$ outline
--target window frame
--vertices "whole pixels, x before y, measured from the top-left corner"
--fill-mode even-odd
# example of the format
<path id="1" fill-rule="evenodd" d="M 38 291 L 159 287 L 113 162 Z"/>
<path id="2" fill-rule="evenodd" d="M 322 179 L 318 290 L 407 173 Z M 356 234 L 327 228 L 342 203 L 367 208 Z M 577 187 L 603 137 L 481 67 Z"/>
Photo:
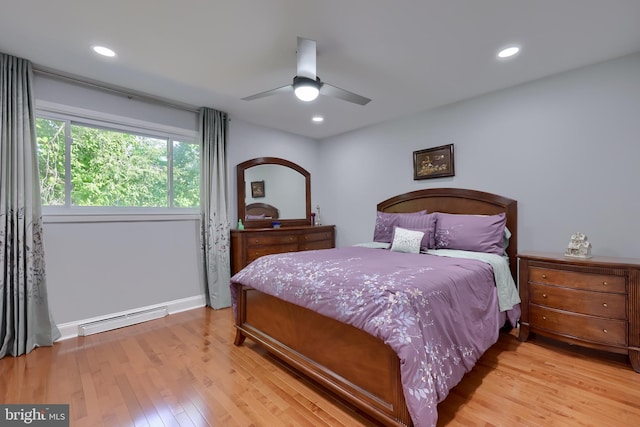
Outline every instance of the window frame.
<path id="1" fill-rule="evenodd" d="M 35 114 L 37 118 L 61 121 L 65 122 L 65 206 L 56 206 L 42 205 L 43 222 L 96 222 L 188 220 L 199 219 L 200 208 L 170 207 L 109 207 L 87 206 L 71 206 L 71 200 L 70 141 L 72 124 L 98 128 L 118 132 L 124 132 L 154 138 L 167 140 L 168 172 L 168 184 L 167 195 L 169 199 L 169 204 L 173 204 L 173 147 L 175 142 L 199 145 L 197 131 L 179 128 L 141 120 L 42 101 L 36 103 Z"/>

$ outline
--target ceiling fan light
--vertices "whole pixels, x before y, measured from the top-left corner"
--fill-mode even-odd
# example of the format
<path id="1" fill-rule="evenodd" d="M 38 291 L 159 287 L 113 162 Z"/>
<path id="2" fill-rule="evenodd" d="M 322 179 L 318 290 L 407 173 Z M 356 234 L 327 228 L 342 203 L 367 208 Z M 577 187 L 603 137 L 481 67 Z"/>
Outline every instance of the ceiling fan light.
<path id="1" fill-rule="evenodd" d="M 319 91 L 317 87 L 311 86 L 299 86 L 295 88 L 294 92 L 297 98 L 303 101 L 307 102 L 315 100 L 319 96 Z"/>
<path id="2" fill-rule="evenodd" d="M 318 82 L 308 78 L 302 77 L 296 77 L 293 84 L 295 96 L 302 101 L 309 102 L 314 100 L 318 97 L 319 93 L 320 86 Z"/>

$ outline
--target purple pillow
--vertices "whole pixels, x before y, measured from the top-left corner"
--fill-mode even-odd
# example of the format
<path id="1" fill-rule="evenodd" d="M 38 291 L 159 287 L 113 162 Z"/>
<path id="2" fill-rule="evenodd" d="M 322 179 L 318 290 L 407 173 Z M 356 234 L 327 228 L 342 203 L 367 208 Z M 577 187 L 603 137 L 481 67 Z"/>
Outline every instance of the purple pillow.
<path id="1" fill-rule="evenodd" d="M 493 215 L 469 215 L 440 213 L 436 213 L 435 244 L 435 249 L 453 249 L 479 252 L 492 253 L 500 255 L 504 254 L 503 240 L 506 218 L 504 213 Z"/>
<path id="2" fill-rule="evenodd" d="M 423 240 L 424 245 L 420 248 L 423 250 L 435 248 L 435 240 L 436 214 L 424 214 L 426 215 L 404 216 L 399 218 L 398 221 L 397 226 L 408 229 L 421 231 L 425 233 Z"/>
<path id="3" fill-rule="evenodd" d="M 395 226 L 400 226 L 399 222 L 401 218 L 407 218 L 419 216 L 425 216 L 428 214 L 426 210 L 409 213 L 389 213 L 377 211 L 376 223 L 375 224 L 373 241 L 380 242 L 391 243 L 394 229 Z"/>

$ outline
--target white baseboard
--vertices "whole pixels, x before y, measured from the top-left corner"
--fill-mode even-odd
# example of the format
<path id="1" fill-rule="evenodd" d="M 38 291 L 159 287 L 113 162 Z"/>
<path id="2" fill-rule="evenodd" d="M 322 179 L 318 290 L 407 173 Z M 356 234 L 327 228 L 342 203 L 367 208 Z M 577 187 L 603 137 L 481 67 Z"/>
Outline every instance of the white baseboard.
<path id="1" fill-rule="evenodd" d="M 137 308 L 121 312 L 75 321 L 57 325 L 62 336 L 57 341 L 73 338 L 79 336 L 79 326 L 84 324 L 100 322 L 113 318 L 122 317 L 143 311 L 148 311 L 160 308 L 166 307 L 169 315 L 185 311 L 202 307 L 206 305 L 206 299 L 205 294 L 171 301 Z"/>

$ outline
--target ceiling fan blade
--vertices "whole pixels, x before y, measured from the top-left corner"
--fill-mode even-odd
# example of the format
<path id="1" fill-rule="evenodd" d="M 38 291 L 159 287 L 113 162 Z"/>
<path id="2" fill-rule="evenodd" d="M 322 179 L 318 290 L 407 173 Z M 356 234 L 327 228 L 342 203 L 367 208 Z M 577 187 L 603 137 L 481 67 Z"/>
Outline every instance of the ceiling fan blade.
<path id="1" fill-rule="evenodd" d="M 247 97 L 242 98 L 242 100 L 249 101 L 269 96 L 281 93 L 293 92 L 293 89 L 291 85 L 286 85 L 288 86 L 285 86 L 258 93 Z"/>
<path id="2" fill-rule="evenodd" d="M 297 76 L 308 78 L 312 80 L 316 80 L 316 41 L 299 37 L 297 39 Z"/>
<path id="3" fill-rule="evenodd" d="M 323 82 L 322 86 L 320 89 L 320 94 L 323 95 L 341 99 L 350 102 L 361 105 L 365 105 L 371 101 L 371 99 L 362 96 Z"/>

